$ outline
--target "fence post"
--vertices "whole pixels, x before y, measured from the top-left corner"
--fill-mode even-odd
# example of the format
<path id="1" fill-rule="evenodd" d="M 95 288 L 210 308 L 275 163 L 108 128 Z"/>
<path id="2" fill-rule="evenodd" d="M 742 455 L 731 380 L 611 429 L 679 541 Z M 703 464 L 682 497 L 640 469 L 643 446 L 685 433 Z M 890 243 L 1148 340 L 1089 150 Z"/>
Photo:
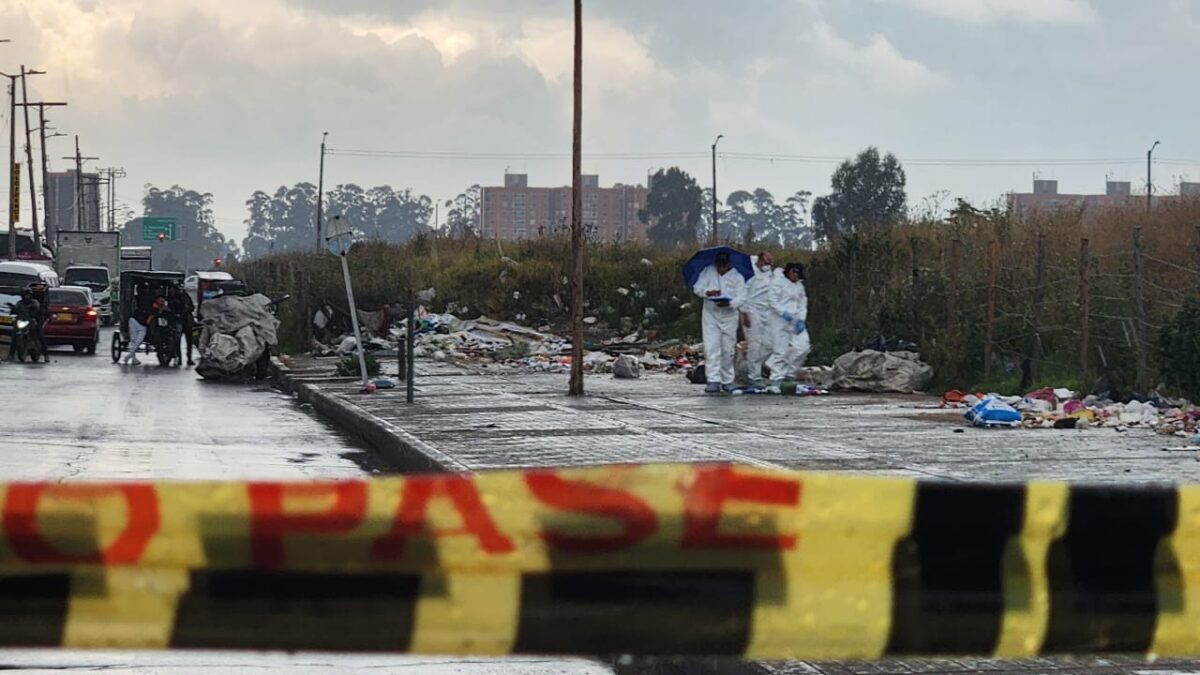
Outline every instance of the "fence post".
<path id="1" fill-rule="evenodd" d="M 920 309 L 922 304 L 923 292 L 921 285 L 919 258 L 919 248 L 917 236 L 910 237 L 911 255 L 912 293 L 912 311 L 913 327 L 920 345 L 925 347 L 925 338 Z"/>
<path id="2" fill-rule="evenodd" d="M 1143 283 L 1142 236 L 1142 225 L 1137 223 L 1134 227 L 1134 285 L 1136 320 L 1135 325 L 1135 331 L 1137 366 L 1137 380 L 1139 389 L 1144 389 L 1148 384 L 1148 372 L 1146 354 L 1146 312 Z"/>
<path id="3" fill-rule="evenodd" d="M 407 314 L 405 343 L 404 347 L 405 353 L 406 379 L 406 403 L 411 405 L 414 401 L 415 370 L 414 366 L 415 318 L 415 293 L 410 286 L 407 299 Z"/>
<path id="4" fill-rule="evenodd" d="M 992 367 L 996 286 L 996 242 L 993 240 L 988 242 L 986 250 L 987 288 L 984 357 L 984 377 L 988 378 L 991 374 Z"/>
<path id="5" fill-rule="evenodd" d="M 1044 297 L 1045 287 L 1045 237 L 1044 233 L 1039 232 L 1037 239 L 1035 284 L 1031 315 L 1031 338 L 1028 356 L 1030 360 L 1030 376 L 1035 383 L 1040 379 L 1040 360 L 1042 352 L 1040 329 L 1040 319 Z"/>
<path id="6" fill-rule="evenodd" d="M 959 278 L 959 262 L 961 241 L 955 237 L 951 242 L 949 263 L 947 297 L 946 320 L 947 335 L 952 338 L 956 335 L 957 331 L 956 297 Z"/>
<path id="7" fill-rule="evenodd" d="M 850 244 L 848 272 L 849 276 L 848 284 L 849 296 L 848 308 L 849 316 L 849 329 L 848 333 L 849 337 L 852 341 L 856 340 L 856 307 L 857 245 L 857 240 L 853 240 Z"/>
<path id="8" fill-rule="evenodd" d="M 1196 270 L 1198 274 L 1197 279 L 1197 287 L 1200 288 L 1200 224 L 1194 225 L 1195 237 Z"/>
<path id="9" fill-rule="evenodd" d="M 1089 240 L 1081 237 L 1079 260 L 1079 295 L 1080 317 L 1080 387 L 1085 390 L 1088 386 L 1089 376 L 1089 280 L 1088 276 L 1090 263 L 1089 254 Z"/>

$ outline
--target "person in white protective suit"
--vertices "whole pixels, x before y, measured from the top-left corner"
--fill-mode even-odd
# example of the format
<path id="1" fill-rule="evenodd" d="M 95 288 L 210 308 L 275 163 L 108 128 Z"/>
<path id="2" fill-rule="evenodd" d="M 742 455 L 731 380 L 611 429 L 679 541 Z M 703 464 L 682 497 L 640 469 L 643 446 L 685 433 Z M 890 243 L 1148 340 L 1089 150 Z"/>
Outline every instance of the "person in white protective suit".
<path id="1" fill-rule="evenodd" d="M 742 307 L 742 324 L 747 341 L 747 366 L 751 386 L 758 387 L 766 386 L 762 375 L 763 367 L 773 350 L 774 336 L 771 318 L 772 297 L 771 292 L 774 281 L 772 265 L 773 261 L 769 252 L 762 251 L 754 259 L 754 276 L 746 282 L 745 298 Z"/>
<path id="2" fill-rule="evenodd" d="M 702 327 L 707 385 L 705 391 L 709 393 L 732 392 L 735 388 L 734 358 L 741 306 L 744 300 L 745 279 L 732 265 L 729 254 L 723 252 L 716 255 L 713 263 L 701 272 L 692 291 L 703 300 Z"/>
<path id="3" fill-rule="evenodd" d="M 807 309 L 807 298 L 804 282 L 804 269 L 800 263 L 789 263 L 781 270 L 776 270 L 775 282 L 772 286 L 772 321 L 774 337 L 773 350 L 766 364 L 771 372 L 771 384 L 767 391 L 777 394 L 781 392 L 781 385 L 785 379 L 794 379 L 811 349 L 810 337 L 806 327 Z"/>

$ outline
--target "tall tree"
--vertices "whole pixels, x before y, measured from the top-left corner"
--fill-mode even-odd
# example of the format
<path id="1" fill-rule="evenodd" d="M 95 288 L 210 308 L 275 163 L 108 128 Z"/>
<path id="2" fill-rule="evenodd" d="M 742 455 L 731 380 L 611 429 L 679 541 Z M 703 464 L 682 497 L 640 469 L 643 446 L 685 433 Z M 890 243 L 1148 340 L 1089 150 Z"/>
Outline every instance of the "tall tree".
<path id="1" fill-rule="evenodd" d="M 902 165 L 892 153 L 881 156 L 878 149 L 872 146 L 860 153 L 855 159 L 843 162 L 831 176 L 831 194 L 817 198 L 812 207 L 813 222 L 821 236 L 827 238 L 877 228 L 887 229 L 902 221 L 907 216 L 906 177 Z"/>
<path id="2" fill-rule="evenodd" d="M 694 244 L 697 236 L 697 227 L 700 222 L 703 205 L 701 201 L 702 190 L 691 176 L 677 167 L 657 171 L 651 178 L 651 187 L 645 207 L 638 212 L 639 219 L 650 226 L 647 233 L 651 241 L 659 246 L 670 247 Z"/>
<path id="3" fill-rule="evenodd" d="M 148 184 L 143 199 L 143 217 L 170 217 L 176 220 L 175 240 L 149 242 L 154 248 L 154 257 L 158 268 L 185 271 L 210 268 L 214 259 L 233 260 L 239 253 L 235 243 L 229 240 L 216 228 L 212 207 L 213 196 L 209 193 L 202 193 L 175 185 L 168 189 L 160 189 Z M 122 236 L 126 241 L 135 242 L 142 240 L 141 219 L 133 219 L 123 227 Z"/>
<path id="4" fill-rule="evenodd" d="M 449 236 L 458 238 L 480 234 L 481 228 L 481 188 L 477 184 L 471 186 L 444 205 L 447 209 L 447 227 Z"/>

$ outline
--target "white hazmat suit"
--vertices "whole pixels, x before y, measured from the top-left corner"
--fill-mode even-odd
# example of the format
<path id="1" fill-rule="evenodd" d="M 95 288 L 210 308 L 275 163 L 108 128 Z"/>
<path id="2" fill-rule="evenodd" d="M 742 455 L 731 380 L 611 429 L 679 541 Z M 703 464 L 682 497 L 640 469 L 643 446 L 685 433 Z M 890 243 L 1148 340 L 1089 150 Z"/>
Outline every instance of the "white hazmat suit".
<path id="1" fill-rule="evenodd" d="M 724 275 L 719 274 L 714 264 L 701 271 L 692 291 L 703 300 L 702 319 L 702 329 L 705 358 L 706 378 L 710 387 L 715 384 L 730 388 L 734 386 L 735 374 L 734 361 L 741 306 L 744 300 L 745 281 L 740 272 L 731 267 Z M 729 298 L 726 307 L 709 298 L 708 291 L 719 291 L 719 297 Z"/>
<path id="2" fill-rule="evenodd" d="M 745 285 L 745 298 L 741 308 L 749 317 L 750 325 L 744 330 L 747 341 L 747 366 L 752 386 L 762 386 L 762 369 L 773 350 L 774 340 L 774 331 L 772 319 L 772 289 L 775 279 L 770 266 L 760 267 L 757 256 L 754 261 L 755 274 Z"/>
<path id="3" fill-rule="evenodd" d="M 792 282 L 784 273 L 784 269 L 776 269 L 772 289 L 772 302 L 773 350 L 767 362 L 771 375 L 772 384 L 776 386 L 785 379 L 794 379 L 811 349 L 810 338 L 806 327 L 802 330 L 797 331 L 797 322 L 805 322 L 807 318 L 807 297 L 803 281 Z"/>

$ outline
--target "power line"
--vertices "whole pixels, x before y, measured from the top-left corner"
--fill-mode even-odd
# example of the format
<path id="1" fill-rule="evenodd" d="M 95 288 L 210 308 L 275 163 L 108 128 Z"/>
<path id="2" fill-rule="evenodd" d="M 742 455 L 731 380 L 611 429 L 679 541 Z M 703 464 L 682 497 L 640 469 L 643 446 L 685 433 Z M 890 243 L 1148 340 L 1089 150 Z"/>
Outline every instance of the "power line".
<path id="1" fill-rule="evenodd" d="M 927 158 L 899 158 L 903 164 L 912 166 L 985 167 L 1107 166 L 1120 165 L 1140 165 L 1145 159 L 1138 157 L 1063 158 Z M 565 160 L 570 158 L 570 153 L 488 152 L 357 149 L 349 148 L 328 148 L 327 155 L 375 158 L 458 160 L 469 161 L 506 160 L 526 161 Z M 837 164 L 849 159 L 844 156 L 726 151 L 718 153 L 718 157 L 727 160 L 832 164 Z M 589 161 L 610 160 L 645 160 L 706 159 L 710 154 L 701 151 L 657 152 L 632 152 L 590 153 L 584 156 Z M 1161 158 L 1154 161 L 1161 164 L 1176 166 L 1200 166 L 1200 159 L 1172 158 Z"/>

